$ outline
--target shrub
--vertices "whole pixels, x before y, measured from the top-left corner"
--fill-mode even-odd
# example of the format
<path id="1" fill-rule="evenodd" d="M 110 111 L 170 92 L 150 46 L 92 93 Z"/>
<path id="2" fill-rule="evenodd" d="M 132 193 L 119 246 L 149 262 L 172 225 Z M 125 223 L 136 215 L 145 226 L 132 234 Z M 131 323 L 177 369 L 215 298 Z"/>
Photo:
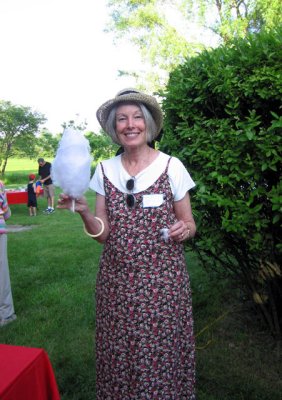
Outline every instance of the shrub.
<path id="1" fill-rule="evenodd" d="M 278 308 L 282 299 L 281 276 L 281 152 L 281 129 L 282 125 L 281 106 L 282 82 L 282 29 L 278 28 L 275 32 L 252 35 L 243 40 L 235 40 L 230 46 L 223 46 L 211 51 L 205 51 L 198 56 L 188 60 L 171 73 L 169 81 L 163 96 L 163 107 L 165 114 L 165 134 L 160 146 L 162 150 L 177 156 L 183 161 L 197 184 L 197 190 L 192 200 L 198 227 L 198 235 L 191 245 L 205 265 L 227 273 L 237 280 L 256 308 L 260 310 L 273 336 L 281 338 L 282 315 Z"/>

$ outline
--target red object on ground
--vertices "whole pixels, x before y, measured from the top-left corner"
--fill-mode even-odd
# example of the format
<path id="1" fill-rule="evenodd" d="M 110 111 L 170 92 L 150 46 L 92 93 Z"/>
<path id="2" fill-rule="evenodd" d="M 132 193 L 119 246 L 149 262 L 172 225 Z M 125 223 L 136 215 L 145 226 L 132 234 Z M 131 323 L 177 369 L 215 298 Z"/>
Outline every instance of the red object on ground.
<path id="1" fill-rule="evenodd" d="M 42 349 L 7 345 L 0 344 L 0 400 L 60 400 L 60 396 L 51 363 L 46 352 Z"/>
<path id="2" fill-rule="evenodd" d="M 9 205 L 18 204 L 27 204 L 28 195 L 26 191 L 6 191 L 7 200 Z M 42 188 L 39 195 L 43 195 L 44 192 Z"/>

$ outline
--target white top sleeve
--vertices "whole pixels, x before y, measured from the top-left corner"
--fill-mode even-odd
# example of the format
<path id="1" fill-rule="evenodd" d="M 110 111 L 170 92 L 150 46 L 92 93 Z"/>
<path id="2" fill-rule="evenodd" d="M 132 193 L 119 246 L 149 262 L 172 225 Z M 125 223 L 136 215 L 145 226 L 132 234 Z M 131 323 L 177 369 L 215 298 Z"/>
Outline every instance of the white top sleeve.
<path id="1" fill-rule="evenodd" d="M 175 157 L 172 157 L 169 164 L 168 172 L 169 180 L 174 198 L 175 201 L 181 200 L 185 196 L 186 192 L 195 187 L 195 183 L 181 161 Z M 166 155 L 165 153 L 159 152 L 158 157 L 146 168 L 135 176 L 135 187 L 134 192 L 137 193 L 145 190 L 154 183 L 165 170 L 170 156 Z M 102 162 L 105 174 L 112 184 L 123 193 L 127 193 L 126 183 L 131 177 L 124 168 L 121 161 L 121 155 Z M 98 164 L 89 185 L 91 189 L 102 195 L 105 195 L 102 169 L 100 164 Z"/>

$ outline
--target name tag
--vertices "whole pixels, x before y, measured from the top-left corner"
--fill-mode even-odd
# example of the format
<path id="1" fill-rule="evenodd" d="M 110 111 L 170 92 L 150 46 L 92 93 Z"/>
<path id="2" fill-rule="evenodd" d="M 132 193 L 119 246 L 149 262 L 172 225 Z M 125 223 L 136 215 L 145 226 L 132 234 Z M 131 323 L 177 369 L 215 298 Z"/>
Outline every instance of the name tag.
<path id="1" fill-rule="evenodd" d="M 143 208 L 154 207 L 158 207 L 163 204 L 164 198 L 163 194 L 152 194 L 148 195 L 143 195 Z"/>

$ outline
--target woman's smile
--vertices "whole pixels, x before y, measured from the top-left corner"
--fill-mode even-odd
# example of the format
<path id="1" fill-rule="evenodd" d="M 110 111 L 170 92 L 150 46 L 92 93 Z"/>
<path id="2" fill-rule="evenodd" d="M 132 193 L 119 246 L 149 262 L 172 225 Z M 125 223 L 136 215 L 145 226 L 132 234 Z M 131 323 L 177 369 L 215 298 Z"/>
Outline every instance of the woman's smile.
<path id="1" fill-rule="evenodd" d="M 134 139 L 142 137 L 143 141 L 146 141 L 146 127 L 144 117 L 139 107 L 135 105 L 131 105 L 122 105 L 118 107 L 116 115 L 116 131 L 119 137 L 122 142 L 122 144 L 126 144 L 123 138 L 130 139 L 130 141 Z"/>

